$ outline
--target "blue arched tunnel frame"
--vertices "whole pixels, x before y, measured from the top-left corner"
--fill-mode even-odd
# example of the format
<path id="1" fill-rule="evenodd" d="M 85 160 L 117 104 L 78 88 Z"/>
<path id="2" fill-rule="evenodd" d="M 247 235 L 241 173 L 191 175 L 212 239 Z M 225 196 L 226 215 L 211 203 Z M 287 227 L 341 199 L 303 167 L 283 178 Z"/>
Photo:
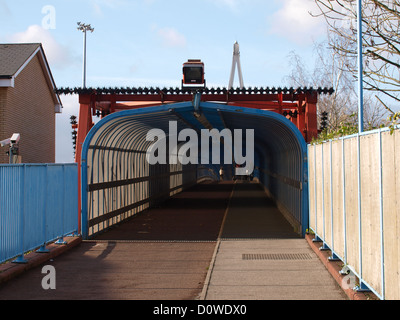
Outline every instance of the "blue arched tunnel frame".
<path id="1" fill-rule="evenodd" d="M 137 109 L 128 110 L 112 113 L 98 122 L 89 132 L 82 147 L 81 166 L 81 203 L 82 235 L 84 239 L 89 238 L 89 192 L 93 179 L 95 167 L 100 165 L 107 166 L 112 166 L 122 161 L 121 153 L 128 154 L 128 148 L 139 154 L 147 150 L 150 143 L 143 138 L 148 130 L 154 128 L 168 128 L 168 121 L 179 121 L 181 128 L 193 128 L 199 130 L 207 128 L 203 122 L 199 120 L 195 113 L 201 114 L 208 124 L 219 130 L 226 128 L 232 129 L 255 129 L 255 164 L 257 168 L 255 175 L 278 204 L 279 209 L 286 212 L 286 217 L 296 228 L 298 232 L 304 236 L 308 227 L 308 198 L 307 145 L 301 133 L 292 122 L 277 113 L 263 110 L 232 106 L 202 101 L 196 109 L 191 102 L 184 102 Z M 97 186 L 101 186 L 105 179 L 109 184 L 116 183 L 112 175 L 106 179 L 105 169 L 102 167 L 103 173 L 97 173 Z M 131 166 L 125 163 L 123 168 L 118 171 L 131 170 Z M 103 152 L 102 158 L 97 154 L 97 164 L 95 160 L 96 153 Z M 123 159 L 131 159 L 133 155 L 125 155 Z M 218 170 L 218 166 L 210 167 L 213 171 Z M 139 178 L 130 179 L 137 182 Z M 106 160 L 105 153 L 109 156 Z"/>

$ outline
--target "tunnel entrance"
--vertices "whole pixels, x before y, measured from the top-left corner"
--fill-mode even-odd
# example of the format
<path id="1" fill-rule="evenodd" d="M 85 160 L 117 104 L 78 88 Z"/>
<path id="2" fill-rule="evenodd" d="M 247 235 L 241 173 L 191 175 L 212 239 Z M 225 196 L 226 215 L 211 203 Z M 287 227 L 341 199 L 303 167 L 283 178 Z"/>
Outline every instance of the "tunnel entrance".
<path id="1" fill-rule="evenodd" d="M 251 209 L 252 202 L 250 193 L 256 193 L 261 187 L 299 235 L 304 235 L 308 224 L 308 201 L 306 143 L 302 134 L 293 123 L 282 115 L 270 111 L 206 102 L 201 102 L 196 106 L 190 102 L 185 102 L 159 106 L 115 112 L 100 120 L 89 132 L 82 147 L 81 196 L 82 238 L 92 237 L 148 209 L 153 208 L 176 195 L 174 199 L 179 199 L 178 193 L 191 188 L 201 188 L 200 182 L 219 180 L 220 164 L 211 161 L 183 164 L 179 162 L 150 164 L 146 158 L 152 142 L 145 138 L 150 130 L 157 129 L 168 134 L 171 121 L 177 122 L 178 132 L 188 128 L 196 132 L 203 129 L 232 130 L 254 130 L 254 167 L 252 183 L 244 184 L 241 180 L 233 184 L 232 179 L 235 172 L 234 164 L 224 164 L 224 183 L 210 184 L 217 189 L 209 192 L 210 199 L 228 186 L 235 185 L 240 189 L 247 185 L 248 191 L 242 190 L 251 198 L 243 202 Z M 196 206 L 200 208 L 207 202 L 198 200 Z M 229 232 L 229 221 L 226 221 L 226 237 Z M 237 213 L 237 218 L 247 218 Z M 243 235 L 247 232 L 243 226 Z"/>
<path id="2" fill-rule="evenodd" d="M 279 239 L 298 238 L 299 234 L 295 232 L 293 228 L 278 209 L 272 199 L 267 196 L 262 185 L 258 182 L 238 180 L 218 182 L 212 181 L 204 181 L 172 197 L 159 205 L 143 211 L 120 224 L 114 226 L 105 231 L 95 235 L 93 239 L 97 241 L 184 241 L 198 241 L 205 242 L 221 240 Z"/>

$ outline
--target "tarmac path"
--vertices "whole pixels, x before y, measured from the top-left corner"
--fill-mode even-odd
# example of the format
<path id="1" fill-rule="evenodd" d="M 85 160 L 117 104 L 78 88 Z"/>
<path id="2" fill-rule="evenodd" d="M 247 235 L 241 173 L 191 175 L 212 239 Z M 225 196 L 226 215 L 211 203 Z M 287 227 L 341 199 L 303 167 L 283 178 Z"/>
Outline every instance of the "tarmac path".
<path id="1" fill-rule="evenodd" d="M 41 287 L 44 275 L 40 266 L 27 271 L 15 278 L 0 285 L 0 300 L 40 300 L 44 299 L 71 300 L 193 300 L 198 298 L 202 290 L 231 191 L 233 187 L 232 182 L 224 185 L 212 184 L 201 184 L 175 196 L 158 207 L 142 212 L 130 220 L 89 241 L 83 241 L 77 246 L 44 264 L 54 266 L 56 273 L 56 290 L 45 290 Z"/>

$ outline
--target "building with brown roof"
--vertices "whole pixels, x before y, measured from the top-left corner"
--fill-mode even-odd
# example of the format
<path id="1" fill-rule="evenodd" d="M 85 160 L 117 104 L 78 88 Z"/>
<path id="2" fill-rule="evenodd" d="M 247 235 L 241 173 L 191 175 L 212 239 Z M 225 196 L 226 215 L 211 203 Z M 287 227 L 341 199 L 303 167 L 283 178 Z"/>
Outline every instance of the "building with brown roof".
<path id="1" fill-rule="evenodd" d="M 19 150 L 20 159 L 24 163 L 55 163 L 55 119 L 56 113 L 61 113 L 62 105 L 59 97 L 55 92 L 56 86 L 41 43 L 28 43 L 26 44 L 0 44 L 0 140 L 7 139 L 15 133 L 20 133 Z M 9 158 L 6 153 L 8 148 L 4 147 L 0 149 L 0 163 L 9 163 Z"/>

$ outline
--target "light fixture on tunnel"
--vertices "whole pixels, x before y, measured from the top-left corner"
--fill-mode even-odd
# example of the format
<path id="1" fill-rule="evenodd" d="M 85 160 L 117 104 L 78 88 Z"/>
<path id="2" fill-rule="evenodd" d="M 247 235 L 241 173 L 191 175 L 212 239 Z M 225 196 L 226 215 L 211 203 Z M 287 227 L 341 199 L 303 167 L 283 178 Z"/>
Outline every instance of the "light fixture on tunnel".
<path id="1" fill-rule="evenodd" d="M 201 88 L 205 88 L 206 84 L 206 82 L 204 76 L 205 72 L 204 71 L 204 63 L 199 59 L 189 59 L 188 61 L 183 64 L 183 71 L 182 88 L 197 89 Z"/>

